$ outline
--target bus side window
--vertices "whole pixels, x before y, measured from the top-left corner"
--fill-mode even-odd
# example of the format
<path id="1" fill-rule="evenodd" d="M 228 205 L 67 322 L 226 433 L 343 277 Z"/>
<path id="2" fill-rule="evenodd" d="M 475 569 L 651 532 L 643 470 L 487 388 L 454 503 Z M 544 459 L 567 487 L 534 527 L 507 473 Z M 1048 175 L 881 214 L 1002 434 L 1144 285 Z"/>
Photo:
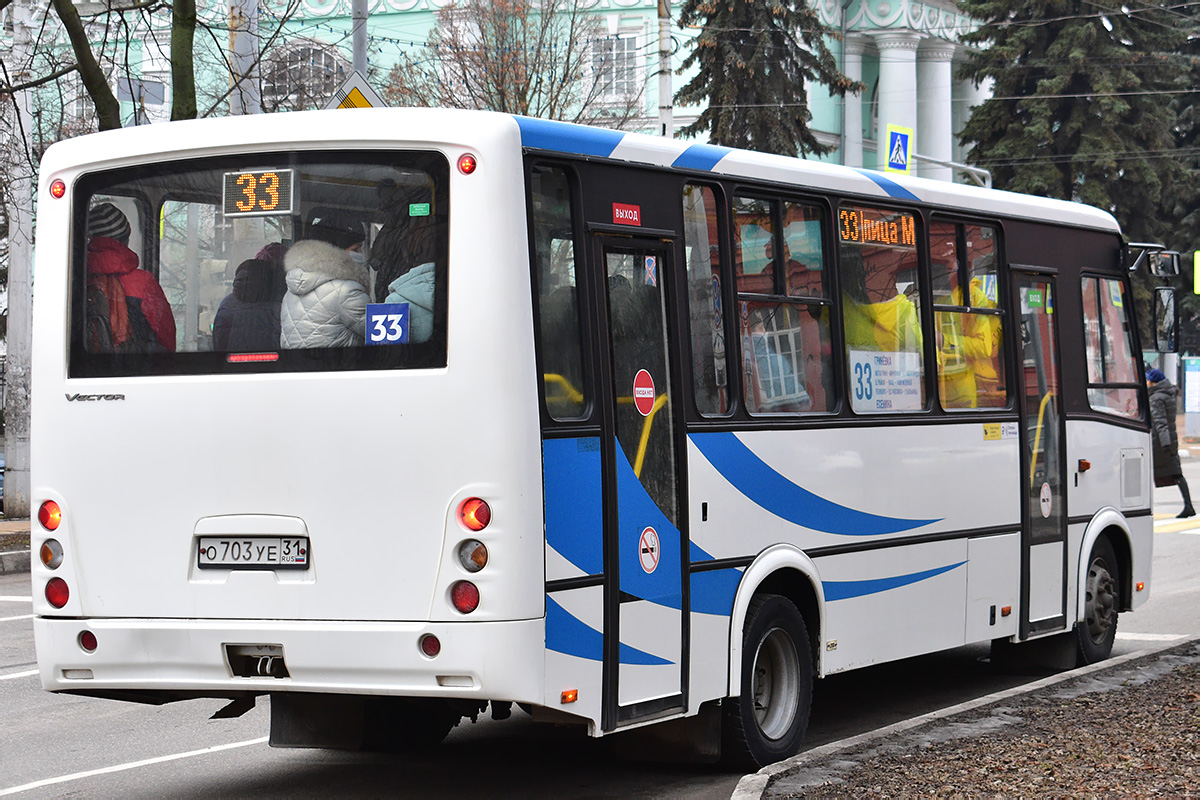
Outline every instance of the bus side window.
<path id="1" fill-rule="evenodd" d="M 840 273 L 843 296 L 843 319 L 848 362 L 849 394 L 853 411 L 860 413 L 919 411 L 926 407 L 918 266 L 914 215 L 908 212 L 844 205 L 838 211 Z"/>
<path id="2" fill-rule="evenodd" d="M 737 310 L 741 339 L 743 386 L 746 408 L 752 414 L 824 412 L 832 408 L 829 296 L 824 276 L 824 251 L 821 235 L 821 213 L 816 207 L 775 200 L 739 197 L 734 200 L 734 229 L 738 306 Z"/>
<path id="3" fill-rule="evenodd" d="M 1008 404 L 1003 377 L 1003 327 L 997 284 L 997 234 L 993 227 L 934 220 L 929 227 L 929 238 L 935 318 L 939 396 L 943 409 L 999 408 Z M 964 297 L 963 286 L 969 287 Z"/>
<path id="4" fill-rule="evenodd" d="M 531 178 L 533 242 L 538 306 L 537 333 L 542 360 L 544 399 L 549 416 L 557 420 L 581 419 L 586 415 L 588 406 L 583 374 L 579 303 L 576 276 L 576 254 L 569 182 L 563 169 L 550 167 L 534 167 Z"/>
<path id="5" fill-rule="evenodd" d="M 1096 411 L 1137 419 L 1143 416 L 1138 401 L 1139 395 L 1136 363 L 1134 357 L 1125 285 L 1121 280 L 1084 277 L 1082 281 L 1083 305 L 1083 319 L 1087 352 L 1088 394 L 1089 405 Z"/>
<path id="6" fill-rule="evenodd" d="M 725 328 L 721 280 L 722 266 L 719 242 L 717 201 L 712 188 L 688 184 L 684 187 L 683 200 L 685 245 L 694 396 L 697 407 L 704 416 L 724 415 L 731 408 L 727 375 Z"/>

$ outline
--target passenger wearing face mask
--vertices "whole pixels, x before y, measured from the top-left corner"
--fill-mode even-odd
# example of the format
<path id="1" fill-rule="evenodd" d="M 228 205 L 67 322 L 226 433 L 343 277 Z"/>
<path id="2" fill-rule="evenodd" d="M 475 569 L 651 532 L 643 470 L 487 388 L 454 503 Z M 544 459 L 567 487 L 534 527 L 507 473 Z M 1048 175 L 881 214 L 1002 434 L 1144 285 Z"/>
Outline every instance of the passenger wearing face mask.
<path id="1" fill-rule="evenodd" d="M 302 349 L 363 345 L 370 278 L 362 259 L 363 233 L 359 231 L 326 225 L 308 225 L 305 240 L 296 242 L 288 251 L 284 261 L 287 289 L 281 308 L 280 344 L 283 349 Z"/>

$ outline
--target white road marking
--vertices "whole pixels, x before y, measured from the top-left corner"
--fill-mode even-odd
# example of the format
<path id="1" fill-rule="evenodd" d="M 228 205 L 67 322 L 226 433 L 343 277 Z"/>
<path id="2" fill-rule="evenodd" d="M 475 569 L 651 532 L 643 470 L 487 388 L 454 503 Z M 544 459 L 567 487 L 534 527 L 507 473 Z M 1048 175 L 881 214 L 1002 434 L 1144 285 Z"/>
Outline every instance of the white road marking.
<path id="1" fill-rule="evenodd" d="M 210 747 L 204 749 L 185 752 L 81 772 L 33 782 L 5 789 L 0 789 L 0 797 L 16 794 L 38 788 L 80 780 L 91 777 L 135 769 L 142 767 L 249 746 L 266 743 L 270 737 L 261 737 L 255 739 Z"/>
<path id="2" fill-rule="evenodd" d="M 0 622 L 17 620 L 32 619 L 35 615 L 30 614 L 26 615 L 15 616 L 5 617 L 0 617 Z"/>
<path id="3" fill-rule="evenodd" d="M 1164 634 L 1142 633 L 1132 633 L 1118 632 L 1115 637 L 1119 640 L 1132 641 L 1167 642 L 1181 640 L 1188 637 L 1186 634 Z"/>
<path id="4" fill-rule="evenodd" d="M 32 602 L 32 596 L 0 596 L 0 602 Z"/>
<path id="5" fill-rule="evenodd" d="M 38 675 L 38 670 L 32 670 L 23 672 L 3 675 L 0 675 L 0 681 L 28 677 Z"/>

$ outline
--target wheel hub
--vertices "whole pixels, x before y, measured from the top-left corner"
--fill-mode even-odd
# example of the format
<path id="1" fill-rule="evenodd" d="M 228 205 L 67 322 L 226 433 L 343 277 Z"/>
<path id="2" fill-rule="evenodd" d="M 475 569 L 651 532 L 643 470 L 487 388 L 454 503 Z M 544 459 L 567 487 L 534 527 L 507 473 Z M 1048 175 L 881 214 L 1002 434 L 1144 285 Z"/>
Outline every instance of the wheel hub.
<path id="1" fill-rule="evenodd" d="M 755 655 L 751 687 L 756 723 L 764 735 L 772 740 L 782 738 L 792 725 L 799 703 L 800 666 L 795 644 L 783 628 L 770 629 L 761 639 Z"/>
<path id="2" fill-rule="evenodd" d="M 1116 614 L 1115 582 L 1104 561 L 1097 558 L 1090 564 L 1086 587 L 1086 604 L 1085 611 L 1088 634 L 1092 641 L 1098 644 L 1103 642 L 1115 624 Z"/>

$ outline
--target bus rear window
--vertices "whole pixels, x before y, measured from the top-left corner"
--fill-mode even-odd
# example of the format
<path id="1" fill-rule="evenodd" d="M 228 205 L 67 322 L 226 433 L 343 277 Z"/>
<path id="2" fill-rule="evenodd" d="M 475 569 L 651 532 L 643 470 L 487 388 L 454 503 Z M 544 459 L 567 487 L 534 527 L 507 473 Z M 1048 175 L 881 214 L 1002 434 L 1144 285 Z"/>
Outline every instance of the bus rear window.
<path id="1" fill-rule="evenodd" d="M 81 180 L 75 194 L 72 259 L 71 376 L 280 372 L 438 367 L 446 364 L 448 213 L 448 165 L 441 154 L 413 152 L 371 153 L 269 153 L 180 162 L 93 174 Z"/>

